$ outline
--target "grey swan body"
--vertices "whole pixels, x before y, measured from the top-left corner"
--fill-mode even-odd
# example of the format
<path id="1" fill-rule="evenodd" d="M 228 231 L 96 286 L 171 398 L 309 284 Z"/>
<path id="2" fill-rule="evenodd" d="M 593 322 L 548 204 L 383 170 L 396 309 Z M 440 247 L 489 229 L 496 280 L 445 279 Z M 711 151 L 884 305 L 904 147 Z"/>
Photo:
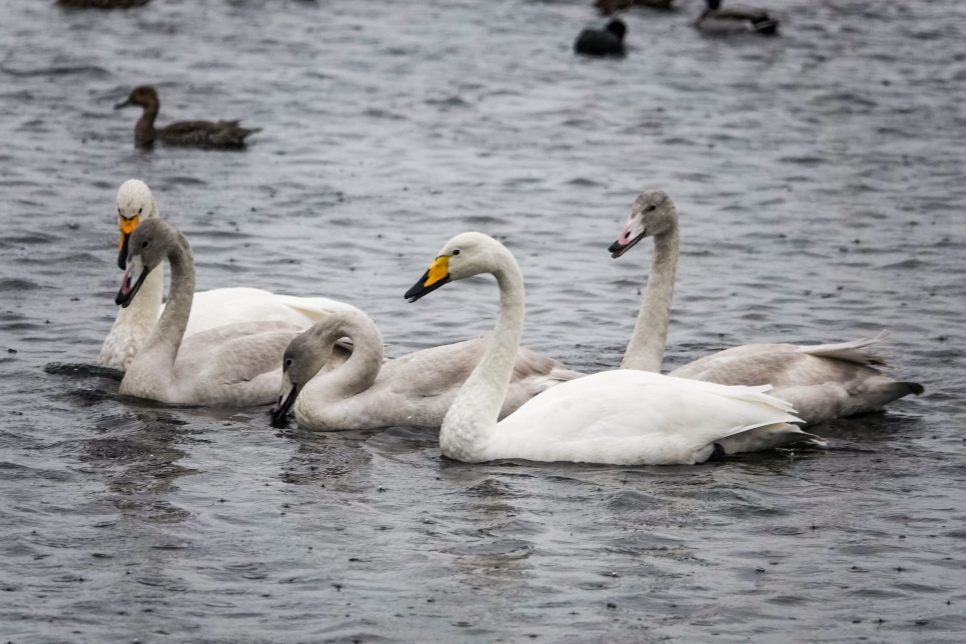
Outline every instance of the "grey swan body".
<path id="1" fill-rule="evenodd" d="M 134 89 L 127 100 L 115 106 L 115 110 L 130 105 L 140 105 L 143 109 L 142 115 L 135 126 L 135 141 L 141 147 L 151 147 L 157 139 L 171 145 L 230 149 L 243 147 L 248 136 L 259 131 L 259 128 L 241 128 L 238 121 L 190 121 L 176 122 L 162 128 L 155 128 L 154 123 L 159 111 L 160 103 L 156 90 L 149 86 L 141 86 Z"/>
<path id="2" fill-rule="evenodd" d="M 248 322 L 225 325 L 202 332 L 183 340 L 194 294 L 194 264 L 191 249 L 186 239 L 175 227 L 161 219 L 149 219 L 138 226 L 130 236 L 127 267 L 116 302 L 123 306 L 130 302 L 149 273 L 167 258 L 171 268 L 171 284 L 169 300 L 157 324 L 129 366 L 118 393 L 170 403 L 230 407 L 252 406 L 271 403 L 281 383 L 281 360 L 286 347 L 301 330 L 298 326 L 287 322 Z"/>
<path id="3" fill-rule="evenodd" d="M 194 334 L 231 323 L 266 321 L 284 321 L 293 323 L 303 330 L 309 328 L 313 323 L 336 310 L 357 310 L 353 306 L 324 297 L 301 297 L 281 295 L 250 287 L 230 287 L 195 293 L 184 338 L 190 338 Z M 150 272 L 139 289 L 136 297 L 124 307 L 119 307 L 116 319 L 101 348 L 99 364 L 125 371 L 154 328 L 163 309 L 164 271 L 163 263 Z M 117 207 L 120 231 L 119 264 L 122 270 L 126 267 L 129 237 L 140 221 L 160 217 L 155 199 L 147 185 L 140 181 L 131 179 L 122 184 L 117 195 Z M 333 361 L 337 358 L 346 359 L 351 346 L 344 351 L 337 351 Z"/>
<path id="4" fill-rule="evenodd" d="M 888 366 L 881 358 L 863 349 L 886 338 L 887 332 L 876 336 L 845 343 L 808 346 L 785 344 L 756 344 L 731 348 L 700 359 L 672 371 L 671 376 L 730 385 L 752 385 L 771 384 L 775 389 L 770 394 L 791 403 L 799 416 L 808 424 L 880 409 L 889 403 L 911 393 L 920 394 L 924 390 L 918 383 L 898 382 L 883 374 L 882 368 Z M 669 196 L 661 191 L 650 191 L 638 196 L 626 226 L 610 250 L 616 259 L 645 237 L 653 237 L 655 249 L 645 295 L 632 336 L 620 367 L 659 372 L 662 364 L 678 257 L 679 234 L 677 209 Z"/>
<path id="5" fill-rule="evenodd" d="M 421 350 L 383 363 L 383 337 L 374 322 L 363 313 L 348 311 L 333 313 L 293 340 L 286 350 L 283 365 L 283 384 L 272 422 L 280 427 L 287 409 L 292 408 L 300 426 L 317 431 L 375 428 L 402 425 L 438 429 L 458 392 L 482 357 L 490 341 L 487 337 Z M 501 412 L 501 418 L 513 412 L 529 399 L 552 386 L 584 375 L 554 360 L 520 347 L 517 353 L 513 376 Z M 328 364 L 335 343 L 346 336 L 352 342 L 353 352 L 346 362 L 326 373 L 318 374 L 319 369 Z"/>

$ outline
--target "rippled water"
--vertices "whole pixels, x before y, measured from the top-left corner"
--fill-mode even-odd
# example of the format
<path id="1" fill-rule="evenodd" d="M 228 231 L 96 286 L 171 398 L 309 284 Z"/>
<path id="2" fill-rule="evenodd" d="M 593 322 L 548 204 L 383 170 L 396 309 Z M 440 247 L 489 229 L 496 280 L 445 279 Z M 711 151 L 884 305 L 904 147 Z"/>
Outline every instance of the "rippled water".
<path id="1" fill-rule="evenodd" d="M 154 0 L 144 8 L 114 12 L 62 10 L 48 1 L 0 0 L 0 362 L 0 635 L 16 644 L 58 642 L 692 642 L 959 642 L 966 627 L 966 444 L 963 431 L 966 208 L 966 6 L 952 0 L 910 3 L 815 0 L 784 1 L 781 38 L 703 38 L 688 25 L 701 3 L 689 0 L 678 13 L 627 12 L 629 55 L 625 60 L 578 60 L 569 51 L 574 35 L 595 17 L 588 1 L 402 2 Z M 928 394 L 894 404 L 888 413 L 820 425 L 830 450 L 758 454 L 692 467 L 625 468 L 517 463 L 466 465 L 440 459 L 434 433 L 404 429 L 330 435 L 271 430 L 262 409 L 236 412 L 170 408 L 120 398 L 110 377 L 44 373 L 50 361 L 92 363 L 116 313 L 116 188 L 131 176 L 149 182 L 165 215 L 189 235 L 198 260 L 198 289 L 240 285 L 344 299 L 373 315 L 395 354 L 481 334 L 493 325 L 498 295 L 491 279 L 450 286 L 412 306 L 401 298 L 447 238 L 469 228 L 499 236 L 516 253 L 528 281 L 527 345 L 587 371 L 616 367 L 632 326 L 651 253 L 638 249 L 616 262 L 606 254 L 638 192 L 658 186 L 671 192 L 682 212 L 682 255 L 666 367 L 750 341 L 838 342 L 893 329 L 885 348 L 902 378 L 924 383 Z M 237 118 L 264 129 L 243 153 L 133 148 L 134 113 L 110 108 L 141 82 L 159 87 L 162 123 L 185 118 Z"/>

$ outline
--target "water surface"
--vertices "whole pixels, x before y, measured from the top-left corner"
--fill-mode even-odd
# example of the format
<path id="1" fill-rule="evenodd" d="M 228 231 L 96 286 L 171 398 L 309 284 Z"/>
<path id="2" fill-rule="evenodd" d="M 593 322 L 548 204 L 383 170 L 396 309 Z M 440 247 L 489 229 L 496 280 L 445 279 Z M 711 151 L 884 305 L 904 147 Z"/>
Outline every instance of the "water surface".
<path id="1" fill-rule="evenodd" d="M 630 54 L 624 60 L 586 60 L 571 55 L 572 37 L 595 17 L 589 2 L 413 2 L 157 0 L 140 9 L 113 12 L 61 10 L 51 2 L 0 1 L 0 415 L 0 581 L 0 635 L 11 642 L 654 642 L 960 642 L 966 623 L 966 444 L 963 431 L 966 208 L 966 6 L 951 0 L 913 3 L 791 0 L 782 4 L 781 38 L 723 40 L 700 37 L 688 24 L 700 4 L 692 0 L 676 13 L 628 12 Z M 497 236 L 516 254 L 528 282 L 526 345 L 588 372 L 617 366 L 634 321 L 650 257 L 649 242 L 615 262 L 606 254 L 639 191 L 663 187 L 681 211 L 682 251 L 666 368 L 745 342 L 841 342 L 892 329 L 882 348 L 902 378 L 924 383 L 927 395 L 897 403 L 886 413 L 822 425 L 830 450 L 763 453 L 692 467 L 628 468 L 520 463 L 465 465 L 440 458 L 435 433 L 406 429 L 323 435 L 270 429 L 263 410 L 219 411 L 165 407 L 119 398 L 114 379 L 44 373 L 49 362 L 93 363 L 116 312 L 116 187 L 133 176 L 149 182 L 163 215 L 185 231 L 197 256 L 199 289 L 241 285 L 348 300 L 376 319 L 393 355 L 481 334 L 494 325 L 498 293 L 490 278 L 452 285 L 411 306 L 402 297 L 448 237 L 470 228 Z M 138 83 L 154 83 L 163 99 L 159 123 L 192 118 L 236 118 L 263 129 L 240 154 L 132 146 L 136 112 L 110 109 Z"/>

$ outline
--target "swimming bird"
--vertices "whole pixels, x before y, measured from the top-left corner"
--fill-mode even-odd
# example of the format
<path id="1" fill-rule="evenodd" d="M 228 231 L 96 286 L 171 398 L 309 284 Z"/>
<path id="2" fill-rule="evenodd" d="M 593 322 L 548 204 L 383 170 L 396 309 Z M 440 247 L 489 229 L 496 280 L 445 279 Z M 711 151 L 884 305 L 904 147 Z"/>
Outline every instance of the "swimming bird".
<path id="1" fill-rule="evenodd" d="M 575 53 L 594 56 L 623 56 L 625 52 L 623 41 L 626 31 L 626 24 L 618 18 L 613 18 L 603 30 L 587 28 L 580 33 L 574 44 Z"/>
<path id="2" fill-rule="evenodd" d="M 721 0 L 706 0 L 707 6 L 695 23 L 696 28 L 708 33 L 724 35 L 745 32 L 753 32 L 765 35 L 773 35 L 777 33 L 779 21 L 763 9 L 740 6 L 725 9 L 721 8 Z"/>
<path id="3" fill-rule="evenodd" d="M 358 311 L 352 305 L 322 297 L 299 297 L 275 294 L 258 288 L 236 287 L 218 289 L 195 293 L 185 334 L 186 338 L 200 332 L 230 323 L 262 321 L 284 321 L 296 325 L 301 331 L 335 311 Z M 119 307 L 116 319 L 101 348 L 99 362 L 102 366 L 126 370 L 157 324 L 163 309 L 164 269 L 162 264 L 148 274 L 137 295 L 124 307 Z M 120 231 L 119 267 L 125 270 L 131 235 L 140 223 L 160 217 L 155 199 L 145 182 L 133 179 L 122 184 L 117 194 L 117 208 Z M 332 366 L 347 359 L 351 347 L 341 345 L 336 348 Z"/>
<path id="4" fill-rule="evenodd" d="M 126 269 L 115 303 L 123 307 L 130 305 L 150 273 L 166 259 L 171 266 L 171 284 L 169 301 L 157 324 L 129 366 L 119 387 L 119 393 L 169 403 L 230 407 L 253 406 L 273 402 L 281 383 L 281 361 L 286 347 L 302 329 L 288 322 L 249 322 L 224 325 L 184 338 L 194 295 L 195 271 L 193 256 L 188 240 L 174 226 L 157 217 L 141 223 L 131 234 Z"/>
<path id="5" fill-rule="evenodd" d="M 447 242 L 422 278 L 405 294 L 411 303 L 452 281 L 488 273 L 495 277 L 500 291 L 500 308 L 496 327 L 481 360 L 461 388 L 442 423 L 439 438 L 442 455 L 465 462 L 481 462 L 509 458 L 630 465 L 649 464 L 690 464 L 702 462 L 721 449 L 719 442 L 755 430 L 781 432 L 791 440 L 813 441 L 818 438 L 800 431 L 789 423 L 801 422 L 791 412 L 791 405 L 765 394 L 769 387 L 731 387 L 632 370 L 607 371 L 564 382 L 536 395 L 503 420 L 498 422 L 513 371 L 524 323 L 524 289 L 521 271 L 511 253 L 499 242 L 483 234 L 474 232 L 459 234 Z"/>
<path id="6" fill-rule="evenodd" d="M 99 9 L 128 8 L 146 5 L 151 0 L 58 0 L 59 5 L 77 8 L 94 8 Z"/>
<path id="7" fill-rule="evenodd" d="M 642 6 L 657 9 L 667 10 L 672 8 L 673 0 L 595 0 L 594 6 L 603 14 L 608 15 L 620 10 L 628 9 L 633 6 Z"/>
<path id="8" fill-rule="evenodd" d="M 153 126 L 159 110 L 160 102 L 156 90 L 150 86 L 139 86 L 133 90 L 128 99 L 116 105 L 115 110 L 131 105 L 138 105 L 143 108 L 143 112 L 135 127 L 135 140 L 138 145 L 145 147 L 152 146 L 156 139 L 168 144 L 209 148 L 239 148 L 245 146 L 245 137 L 262 130 L 258 128 L 250 129 L 239 127 L 239 121 L 192 121 L 176 122 L 158 130 Z"/>
<path id="9" fill-rule="evenodd" d="M 753 344 L 731 348 L 694 361 L 671 372 L 671 376 L 730 385 L 773 385 L 771 395 L 790 402 L 800 417 L 808 424 L 875 410 L 909 394 L 920 394 L 924 391 L 920 383 L 898 382 L 881 372 L 887 365 L 883 359 L 863 349 L 884 339 L 889 333 L 883 332 L 875 336 L 850 342 L 810 346 L 785 344 Z M 670 309 L 678 260 L 679 237 L 678 212 L 671 198 L 664 191 L 652 190 L 642 194 L 636 199 L 626 224 L 619 237 L 608 249 L 614 258 L 620 257 L 645 237 L 654 237 L 654 253 L 643 302 L 620 368 L 660 372 L 669 322 Z"/>
<path id="10" fill-rule="evenodd" d="M 300 426 L 316 431 L 375 428 L 402 425 L 438 429 L 460 388 L 480 360 L 490 341 L 487 337 L 416 351 L 383 364 L 383 339 L 375 323 L 362 312 L 348 311 L 331 314 L 291 341 L 285 352 L 281 391 L 273 415 L 273 426 L 282 427 L 287 411 L 294 406 L 295 418 Z M 501 417 L 510 414 L 526 401 L 549 388 L 583 375 L 554 360 L 520 347 L 516 354 L 509 389 L 500 412 Z M 352 356 L 343 364 L 324 374 L 315 375 L 327 363 L 338 340 L 348 337 L 353 347 Z"/>

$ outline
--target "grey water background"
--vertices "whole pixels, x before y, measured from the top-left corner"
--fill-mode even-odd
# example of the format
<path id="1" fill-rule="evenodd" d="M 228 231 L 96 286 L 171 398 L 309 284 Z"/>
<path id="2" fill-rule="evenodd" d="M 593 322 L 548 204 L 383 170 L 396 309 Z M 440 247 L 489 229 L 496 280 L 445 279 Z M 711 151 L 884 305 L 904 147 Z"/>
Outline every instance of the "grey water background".
<path id="1" fill-rule="evenodd" d="M 912 3 L 796 0 L 779 3 L 783 34 L 775 39 L 702 37 L 688 25 L 701 3 L 690 0 L 675 14 L 627 11 L 629 55 L 623 60 L 581 60 L 569 49 L 578 29 L 598 19 L 587 2 L 413 2 L 161 0 L 131 11 L 70 11 L 48 2 L 0 0 L 0 642 L 62 642 L 961 642 L 966 624 L 966 434 L 963 430 L 966 208 L 966 5 L 950 0 Z M 682 251 L 666 368 L 742 342 L 841 342 L 892 329 L 880 351 L 896 364 L 898 377 L 924 383 L 927 395 L 894 404 L 887 413 L 819 425 L 831 448 L 756 454 L 693 467 L 618 467 L 521 463 L 465 465 L 440 458 L 435 433 L 408 429 L 324 435 L 270 429 L 263 409 L 232 411 L 171 408 L 119 398 L 112 379 L 46 374 L 49 361 L 93 363 L 117 309 L 115 190 L 133 176 L 152 186 L 162 214 L 185 231 L 196 253 L 199 289 L 240 285 L 351 301 L 376 319 L 393 355 L 481 334 L 494 324 L 498 292 L 489 278 L 448 286 L 412 306 L 401 298 L 449 236 L 471 228 L 497 236 L 516 254 L 528 282 L 526 345 L 588 372 L 616 367 L 633 324 L 650 259 L 650 241 L 615 262 L 607 254 L 637 193 L 656 186 L 672 194 L 681 211 Z M 159 125 L 178 119 L 235 118 L 265 129 L 240 153 L 133 147 L 134 110 L 114 112 L 112 106 L 140 83 L 154 83 L 163 99 Z"/>

